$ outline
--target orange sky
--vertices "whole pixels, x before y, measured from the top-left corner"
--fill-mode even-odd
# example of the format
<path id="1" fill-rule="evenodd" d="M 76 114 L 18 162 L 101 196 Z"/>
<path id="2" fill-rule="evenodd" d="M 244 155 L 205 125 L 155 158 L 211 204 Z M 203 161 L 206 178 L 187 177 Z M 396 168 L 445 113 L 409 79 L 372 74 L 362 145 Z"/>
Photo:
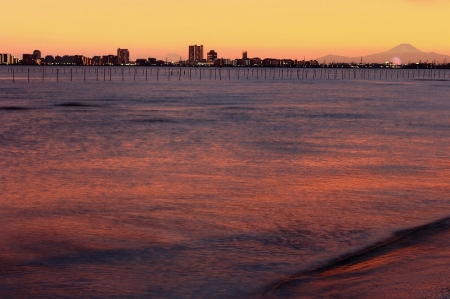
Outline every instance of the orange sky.
<path id="1" fill-rule="evenodd" d="M 359 56 L 385 51 L 401 43 L 409 43 L 423 51 L 450 55 L 450 43 L 448 37 L 450 1 L 444 0 L 281 0 L 229 0 L 220 2 L 201 0 L 168 0 L 164 1 L 132 0 L 63 0 L 16 0 L 1 2 L 0 51 L 20 57 L 24 53 L 30 53 L 35 49 L 41 50 L 43 55 L 82 54 L 88 56 L 114 54 L 118 47 L 130 49 L 131 59 L 153 57 L 164 59 L 168 53 L 181 55 L 183 59 L 187 58 L 188 44 L 203 44 L 206 51 L 213 49 L 222 57 L 233 59 L 240 56 L 243 50 L 248 50 L 249 56 L 302 59 L 313 59 L 328 54 Z"/>

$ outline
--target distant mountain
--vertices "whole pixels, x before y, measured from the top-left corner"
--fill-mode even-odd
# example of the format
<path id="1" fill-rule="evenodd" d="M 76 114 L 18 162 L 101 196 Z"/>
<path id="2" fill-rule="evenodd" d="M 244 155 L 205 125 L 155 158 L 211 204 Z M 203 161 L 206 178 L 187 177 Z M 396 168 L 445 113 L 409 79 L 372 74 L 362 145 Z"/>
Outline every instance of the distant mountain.
<path id="1" fill-rule="evenodd" d="M 413 46 L 409 44 L 401 44 L 393 48 L 388 51 L 384 52 L 385 53 L 391 53 L 395 54 L 400 53 L 424 53 Z"/>
<path id="2" fill-rule="evenodd" d="M 362 61 L 366 63 L 383 63 L 389 61 L 394 57 L 399 57 L 403 63 L 413 63 L 421 61 L 426 63 L 426 61 L 430 62 L 434 61 L 442 63 L 445 61 L 450 62 L 450 56 L 446 55 L 439 54 L 434 52 L 429 52 L 429 53 L 421 51 L 409 44 L 401 44 L 385 52 L 364 56 L 362 57 Z M 361 57 L 352 57 L 333 55 L 328 55 L 315 59 L 319 62 L 325 61 L 328 63 L 335 62 L 350 63 L 354 62 L 359 64 L 361 61 Z"/>

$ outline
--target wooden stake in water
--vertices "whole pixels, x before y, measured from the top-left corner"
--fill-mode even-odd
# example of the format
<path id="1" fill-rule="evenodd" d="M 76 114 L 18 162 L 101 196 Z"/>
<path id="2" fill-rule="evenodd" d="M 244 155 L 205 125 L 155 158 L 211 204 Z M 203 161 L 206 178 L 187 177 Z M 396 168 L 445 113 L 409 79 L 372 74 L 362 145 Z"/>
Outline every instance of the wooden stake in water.
<path id="1" fill-rule="evenodd" d="M 59 69 L 56 70 L 57 78 L 57 82 L 59 82 Z"/>

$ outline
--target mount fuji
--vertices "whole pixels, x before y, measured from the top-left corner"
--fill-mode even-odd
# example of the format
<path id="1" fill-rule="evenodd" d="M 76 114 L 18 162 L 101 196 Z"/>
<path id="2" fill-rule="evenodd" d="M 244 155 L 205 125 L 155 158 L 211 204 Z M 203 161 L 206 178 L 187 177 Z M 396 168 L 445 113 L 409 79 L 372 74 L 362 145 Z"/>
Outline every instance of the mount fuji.
<path id="1" fill-rule="evenodd" d="M 362 58 L 363 63 L 384 63 L 391 60 L 394 57 L 399 57 L 403 63 L 413 63 L 421 61 L 424 62 L 434 62 L 439 63 L 450 62 L 450 56 L 446 55 L 439 54 L 434 52 L 424 52 L 420 50 L 409 44 L 401 44 L 385 52 L 364 56 Z M 352 57 L 333 55 L 328 55 L 315 59 L 320 63 L 324 61 L 328 63 L 332 62 L 341 63 L 357 63 L 361 62 L 361 57 Z"/>

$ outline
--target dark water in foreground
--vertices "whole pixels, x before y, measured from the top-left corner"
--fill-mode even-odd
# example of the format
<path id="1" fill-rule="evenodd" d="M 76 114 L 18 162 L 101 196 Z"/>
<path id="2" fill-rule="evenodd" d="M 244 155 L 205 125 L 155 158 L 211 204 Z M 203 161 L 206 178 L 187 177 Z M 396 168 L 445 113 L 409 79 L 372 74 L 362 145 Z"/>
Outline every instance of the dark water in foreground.
<path id="1" fill-rule="evenodd" d="M 199 76 L 162 76 L 156 81 L 155 73 L 126 74 L 123 82 L 119 71 L 96 81 L 96 75 L 91 69 L 85 82 L 79 67 L 70 82 L 67 69 L 55 83 L 55 73 L 47 72 L 44 83 L 36 72 L 28 83 L 25 73 L 17 73 L 14 84 L 6 67 L 1 67 L 0 77 L 0 297 L 30 298 L 39 297 L 141 298 L 299 298 L 348 297 L 361 298 L 449 298 L 450 290 L 450 178 L 450 82 L 436 75 L 418 80 L 397 72 L 388 77 L 339 79 L 322 77 L 298 79 L 296 75 L 283 77 L 251 73 L 236 75 L 206 73 L 200 82 Z"/>

